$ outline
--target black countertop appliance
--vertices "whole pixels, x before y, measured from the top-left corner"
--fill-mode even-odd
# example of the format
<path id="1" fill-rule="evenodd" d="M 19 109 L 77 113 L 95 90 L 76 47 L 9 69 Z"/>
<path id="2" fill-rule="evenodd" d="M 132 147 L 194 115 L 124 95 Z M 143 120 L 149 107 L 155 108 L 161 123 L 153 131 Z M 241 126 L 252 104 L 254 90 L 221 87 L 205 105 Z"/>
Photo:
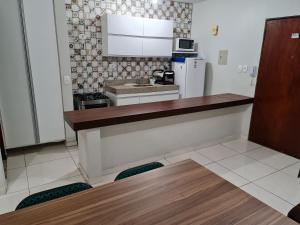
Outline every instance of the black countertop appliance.
<path id="1" fill-rule="evenodd" d="M 175 80 L 175 75 L 174 71 L 170 71 L 166 70 L 167 71 L 159 70 L 154 70 L 153 73 L 153 77 L 155 78 L 155 82 L 156 84 L 167 85 L 173 85 L 175 81 L 174 78 Z"/>
<path id="2" fill-rule="evenodd" d="M 94 92 L 96 93 L 77 93 L 73 95 L 74 103 L 74 109 L 77 110 L 82 110 L 94 108 L 109 107 L 110 105 L 110 100 L 107 96 L 102 93 L 98 92 Z"/>

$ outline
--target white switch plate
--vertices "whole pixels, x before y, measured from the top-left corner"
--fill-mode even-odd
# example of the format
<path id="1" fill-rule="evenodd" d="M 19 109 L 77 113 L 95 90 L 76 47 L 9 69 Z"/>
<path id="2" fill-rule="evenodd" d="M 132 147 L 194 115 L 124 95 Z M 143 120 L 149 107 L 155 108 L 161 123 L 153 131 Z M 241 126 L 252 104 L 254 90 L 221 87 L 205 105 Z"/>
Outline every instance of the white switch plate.
<path id="1" fill-rule="evenodd" d="M 221 50 L 219 51 L 218 64 L 221 65 L 227 65 L 228 57 L 228 50 Z"/>
<path id="2" fill-rule="evenodd" d="M 71 80 L 70 76 L 64 76 L 64 84 L 67 85 L 71 84 Z"/>

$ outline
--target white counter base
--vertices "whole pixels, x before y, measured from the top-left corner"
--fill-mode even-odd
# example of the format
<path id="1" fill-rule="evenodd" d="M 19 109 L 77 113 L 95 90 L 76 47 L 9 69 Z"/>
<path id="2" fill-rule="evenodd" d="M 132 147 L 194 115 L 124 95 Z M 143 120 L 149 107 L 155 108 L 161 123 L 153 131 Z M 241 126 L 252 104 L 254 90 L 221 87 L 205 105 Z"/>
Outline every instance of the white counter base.
<path id="1" fill-rule="evenodd" d="M 78 132 L 79 151 L 79 159 L 81 169 L 88 182 L 95 183 L 100 180 L 104 169 L 107 169 L 145 159 L 150 157 L 159 156 L 186 148 L 203 147 L 220 142 L 229 137 L 241 137 L 243 125 L 250 119 L 245 117 L 249 105 L 235 107 L 201 112 L 176 116 L 123 124 L 86 130 L 82 130 Z"/>

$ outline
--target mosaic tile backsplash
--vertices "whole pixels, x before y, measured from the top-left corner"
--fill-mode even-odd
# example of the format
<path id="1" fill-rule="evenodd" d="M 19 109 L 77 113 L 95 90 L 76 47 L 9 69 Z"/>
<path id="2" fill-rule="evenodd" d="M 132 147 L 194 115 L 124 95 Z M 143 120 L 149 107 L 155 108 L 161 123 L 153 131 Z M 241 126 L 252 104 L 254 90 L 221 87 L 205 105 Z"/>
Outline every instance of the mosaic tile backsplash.
<path id="1" fill-rule="evenodd" d="M 191 34 L 192 16 L 192 11 L 193 5 L 190 3 L 176 2 L 168 0 L 158 0 L 154 5 L 151 0 L 65 0 L 66 13 L 66 17 L 68 25 L 68 30 L 70 54 L 73 90 L 75 92 L 83 89 L 88 92 L 97 91 L 102 91 L 104 80 L 117 80 L 147 78 L 156 69 L 170 69 L 171 65 L 171 58 L 138 58 L 116 57 L 108 57 L 102 56 L 101 19 L 101 15 L 108 14 L 127 15 L 131 16 L 174 20 L 174 37 L 185 37 L 189 38 Z"/>

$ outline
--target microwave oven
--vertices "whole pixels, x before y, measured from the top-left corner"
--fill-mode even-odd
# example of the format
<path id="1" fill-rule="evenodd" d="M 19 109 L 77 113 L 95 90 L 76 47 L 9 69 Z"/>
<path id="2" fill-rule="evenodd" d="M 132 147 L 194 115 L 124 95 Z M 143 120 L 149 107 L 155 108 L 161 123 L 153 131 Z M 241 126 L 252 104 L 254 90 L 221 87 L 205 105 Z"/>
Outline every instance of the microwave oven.
<path id="1" fill-rule="evenodd" d="M 177 38 L 174 40 L 174 44 L 173 49 L 175 51 L 195 51 L 194 46 L 194 40 L 185 38 Z"/>

